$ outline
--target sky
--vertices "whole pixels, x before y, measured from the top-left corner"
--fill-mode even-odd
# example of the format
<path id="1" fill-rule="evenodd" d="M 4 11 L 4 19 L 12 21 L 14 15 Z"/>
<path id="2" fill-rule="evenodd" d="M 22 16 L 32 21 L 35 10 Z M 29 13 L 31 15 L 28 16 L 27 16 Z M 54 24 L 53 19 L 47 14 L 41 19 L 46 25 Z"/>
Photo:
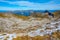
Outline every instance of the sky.
<path id="1" fill-rule="evenodd" d="M 0 0 L 0 10 L 60 10 L 60 0 Z"/>

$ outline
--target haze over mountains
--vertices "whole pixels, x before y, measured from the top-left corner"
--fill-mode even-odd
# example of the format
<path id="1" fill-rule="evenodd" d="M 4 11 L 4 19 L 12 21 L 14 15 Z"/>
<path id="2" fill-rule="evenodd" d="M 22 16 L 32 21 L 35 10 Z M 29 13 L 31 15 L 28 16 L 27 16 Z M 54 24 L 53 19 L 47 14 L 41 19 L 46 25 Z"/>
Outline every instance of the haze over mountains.
<path id="1" fill-rule="evenodd" d="M 44 13 L 45 10 L 17 10 L 13 11 L 9 10 L 11 11 L 7 10 L 0 10 L 0 13 L 12 13 L 20 15 L 28 16 L 32 13 Z M 56 10 L 47 10 L 50 12 L 54 12 L 58 10 Z"/>

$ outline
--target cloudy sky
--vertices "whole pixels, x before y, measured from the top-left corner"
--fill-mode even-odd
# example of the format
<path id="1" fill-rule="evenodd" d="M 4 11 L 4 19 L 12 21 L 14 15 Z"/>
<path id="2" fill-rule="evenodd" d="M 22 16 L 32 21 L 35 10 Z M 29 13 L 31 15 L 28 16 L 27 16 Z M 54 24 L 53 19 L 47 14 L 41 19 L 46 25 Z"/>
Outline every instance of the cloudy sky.
<path id="1" fill-rule="evenodd" d="M 60 0 L 0 0 L 0 10 L 60 10 Z"/>

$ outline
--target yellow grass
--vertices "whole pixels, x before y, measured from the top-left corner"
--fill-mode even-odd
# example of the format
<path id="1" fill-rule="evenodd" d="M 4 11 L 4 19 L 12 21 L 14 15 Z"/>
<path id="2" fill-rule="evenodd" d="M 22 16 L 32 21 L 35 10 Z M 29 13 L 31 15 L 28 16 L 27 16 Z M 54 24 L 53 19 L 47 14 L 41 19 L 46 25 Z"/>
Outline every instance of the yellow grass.
<path id="1" fill-rule="evenodd" d="M 57 39 L 57 38 L 60 39 L 60 32 L 55 32 L 51 35 L 39 36 L 32 37 L 28 36 L 24 36 L 20 37 L 18 36 L 17 38 L 13 38 L 13 40 L 51 40 L 51 37 Z"/>

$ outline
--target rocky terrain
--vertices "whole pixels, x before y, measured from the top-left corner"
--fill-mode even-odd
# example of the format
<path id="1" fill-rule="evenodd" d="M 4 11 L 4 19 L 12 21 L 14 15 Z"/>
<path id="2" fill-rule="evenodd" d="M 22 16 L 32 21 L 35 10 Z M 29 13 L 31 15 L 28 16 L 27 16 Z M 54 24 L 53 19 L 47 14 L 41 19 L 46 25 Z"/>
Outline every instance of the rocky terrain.
<path id="1" fill-rule="evenodd" d="M 28 16 L 28 18 L 24 16 L 18 16 L 13 14 L 9 14 L 5 13 L 7 14 L 0 14 L 0 40 L 60 40 L 60 33 L 59 35 L 60 31 L 60 16 L 57 17 L 56 15 L 55 18 L 49 18 L 48 16 L 44 15 L 46 17 L 42 17 L 42 18 L 38 16 L 38 18 L 36 17 Z"/>

